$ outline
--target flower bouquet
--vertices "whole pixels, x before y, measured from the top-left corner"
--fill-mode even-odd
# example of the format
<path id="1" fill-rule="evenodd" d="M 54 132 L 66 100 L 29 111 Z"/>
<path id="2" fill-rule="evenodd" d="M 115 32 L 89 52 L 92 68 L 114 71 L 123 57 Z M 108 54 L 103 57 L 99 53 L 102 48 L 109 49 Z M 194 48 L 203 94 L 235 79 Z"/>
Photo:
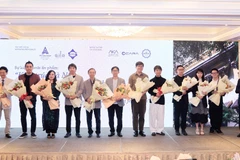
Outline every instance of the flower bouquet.
<path id="1" fill-rule="evenodd" d="M 93 96 L 91 96 L 89 97 L 90 101 L 89 102 L 87 101 L 84 102 L 84 108 L 89 112 L 93 109 L 95 108 L 95 100 Z"/>
<path id="2" fill-rule="evenodd" d="M 144 91 L 145 92 L 155 84 L 154 82 L 150 82 L 148 78 L 147 77 L 143 78 L 145 79 L 137 78 L 135 85 L 136 91 L 129 91 L 128 96 L 133 99 L 135 99 L 137 103 L 138 103 L 143 95 Z"/>
<path id="3" fill-rule="evenodd" d="M 208 83 L 208 81 L 203 81 L 205 82 L 199 82 L 198 89 L 197 93 L 196 94 L 197 96 L 195 97 L 190 98 L 189 102 L 194 106 L 197 107 L 201 100 L 198 96 L 203 96 L 204 96 L 216 88 L 216 85 L 213 85 L 213 83 Z"/>
<path id="4" fill-rule="evenodd" d="M 162 85 L 163 86 L 153 90 L 153 92 L 157 94 L 157 93 L 161 95 L 169 93 L 177 92 L 175 91 L 179 90 L 179 86 L 176 84 L 174 80 L 166 80 L 166 82 Z M 151 99 L 152 103 L 156 103 L 159 99 L 160 97 L 155 96 L 151 96 Z"/>
<path id="5" fill-rule="evenodd" d="M 1 98 L 0 99 L 0 101 L 2 104 L 4 109 L 8 109 L 6 108 L 10 107 L 11 103 L 9 99 L 7 97 L 3 97 Z M 3 84 L 0 84 L 0 97 L 2 96 L 5 94 L 6 94 L 5 88 L 1 85 Z"/>
<path id="6" fill-rule="evenodd" d="M 188 76 L 184 78 L 182 82 L 181 90 L 182 92 L 183 88 L 182 90 L 183 87 L 187 87 L 188 89 L 192 87 L 198 83 L 198 80 L 194 77 L 191 78 Z"/>
<path id="7" fill-rule="evenodd" d="M 92 95 L 95 100 L 95 101 L 102 100 L 104 101 L 102 101 L 105 107 L 105 108 L 109 108 L 115 101 L 112 99 L 113 93 L 107 85 L 108 84 L 103 83 L 102 85 L 99 81 L 96 81 L 93 86 L 93 88 Z"/>
<path id="8" fill-rule="evenodd" d="M 50 81 L 47 81 L 43 79 L 41 79 L 38 83 L 31 86 L 32 92 L 36 94 L 46 98 L 51 98 L 48 101 L 48 102 L 50 109 L 50 110 L 59 109 L 59 105 L 58 101 L 57 101 L 53 99 L 54 97 L 52 93 L 51 85 Z"/>
<path id="9" fill-rule="evenodd" d="M 22 80 L 15 80 L 13 81 L 9 84 L 6 86 L 7 91 L 11 94 L 19 98 L 20 101 L 23 101 L 27 109 L 28 108 L 33 108 L 32 102 L 30 100 L 26 100 L 24 99 L 28 96 L 27 94 L 26 87 L 24 85 Z"/>
<path id="10" fill-rule="evenodd" d="M 129 85 L 122 84 L 120 85 L 115 89 L 114 94 L 113 96 L 115 100 L 118 99 L 130 99 L 130 97 L 128 95 L 131 90 Z"/>
<path id="11" fill-rule="evenodd" d="M 233 158 L 230 160 L 240 160 L 240 154 L 239 153 L 235 153 Z"/>
<path id="12" fill-rule="evenodd" d="M 221 93 L 222 94 L 228 93 L 234 89 L 235 85 L 230 81 L 226 75 L 223 78 L 219 79 L 219 81 L 217 87 L 217 92 L 213 94 L 209 97 L 210 102 L 211 101 L 218 106 L 219 106 L 221 97 Z"/>
<path id="13" fill-rule="evenodd" d="M 180 88 L 180 91 L 183 92 L 184 91 L 183 87 L 189 88 L 188 89 L 192 87 L 198 83 L 197 79 L 194 77 L 191 78 L 188 76 L 184 78 L 182 82 L 182 84 Z M 183 95 L 178 96 L 180 95 L 175 94 L 173 98 L 175 100 L 178 102 L 181 100 L 182 96 Z"/>
<path id="14" fill-rule="evenodd" d="M 77 81 L 74 80 L 76 79 L 71 76 L 67 76 L 69 77 L 66 77 L 60 81 L 57 81 L 56 84 L 56 89 L 63 93 L 65 95 L 71 96 L 76 94 L 77 85 Z M 70 99 L 70 101 L 74 108 L 79 108 L 81 104 L 81 100 L 80 98 L 76 98 L 74 99 Z"/>

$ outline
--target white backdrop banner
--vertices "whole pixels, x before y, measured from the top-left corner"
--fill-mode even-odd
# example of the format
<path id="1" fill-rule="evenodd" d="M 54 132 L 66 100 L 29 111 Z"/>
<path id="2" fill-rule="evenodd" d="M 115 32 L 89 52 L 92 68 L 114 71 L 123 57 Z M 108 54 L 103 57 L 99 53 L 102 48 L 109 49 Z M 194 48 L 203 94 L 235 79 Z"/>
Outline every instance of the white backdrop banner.
<path id="1" fill-rule="evenodd" d="M 154 75 L 153 69 L 155 65 L 161 65 L 163 69 L 162 76 L 168 79 L 172 78 L 173 60 L 173 41 L 141 40 L 2 40 L 0 43 L 0 66 L 6 66 L 9 70 L 8 77 L 14 79 L 25 72 L 24 65 L 27 61 L 32 61 L 34 65 L 34 69 L 33 72 L 39 74 L 40 78 L 44 78 L 49 70 L 56 70 L 58 80 L 59 80 L 69 73 L 67 68 L 70 63 L 75 63 L 77 66 L 77 74 L 83 76 L 84 80 L 88 79 L 87 69 L 92 68 L 96 68 L 96 77 L 102 81 L 104 81 L 111 76 L 111 67 L 116 66 L 120 67 L 120 72 L 119 76 L 124 78 L 127 83 L 130 75 L 135 72 L 135 64 L 138 60 L 144 62 L 144 73 L 148 74 L 151 79 Z M 12 100 L 12 127 L 21 127 L 20 120 L 20 111 L 17 98 L 13 97 Z M 165 124 L 167 127 L 172 126 L 173 118 L 172 104 L 171 102 L 172 94 L 166 95 Z M 124 106 L 123 119 L 123 127 L 132 127 L 132 118 L 130 102 L 129 102 Z M 37 127 L 42 127 L 42 104 L 39 96 L 36 107 L 37 119 Z M 60 127 L 65 127 L 66 121 L 63 96 L 61 95 L 60 100 L 61 104 L 60 111 Z M 102 127 L 108 127 L 108 119 L 107 110 L 103 107 L 101 111 L 101 115 Z M 86 112 L 84 108 L 81 109 L 81 127 L 86 127 Z M 147 104 L 147 108 L 145 125 L 147 128 L 149 121 L 149 111 L 148 113 L 149 104 Z M 0 122 L 0 127 L 4 127 L 6 123 L 3 116 Z M 75 124 L 74 114 L 73 113 L 72 122 L 73 128 Z M 28 122 L 30 122 L 30 118 L 28 114 Z"/>

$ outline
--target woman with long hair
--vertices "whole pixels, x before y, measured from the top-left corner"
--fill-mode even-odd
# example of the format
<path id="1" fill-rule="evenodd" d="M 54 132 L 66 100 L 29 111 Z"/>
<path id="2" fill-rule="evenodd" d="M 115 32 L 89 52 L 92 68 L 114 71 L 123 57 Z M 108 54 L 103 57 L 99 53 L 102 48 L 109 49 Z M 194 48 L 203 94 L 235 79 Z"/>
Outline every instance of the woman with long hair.
<path id="1" fill-rule="evenodd" d="M 191 117 L 191 121 L 196 124 L 196 134 L 199 135 L 204 135 L 204 124 L 208 122 L 208 118 L 207 101 L 206 95 L 204 92 L 202 97 L 198 92 L 198 88 L 199 84 L 200 83 L 205 81 L 204 75 L 204 71 L 200 68 L 196 70 L 195 77 L 197 79 L 199 83 L 194 86 L 191 88 L 192 94 L 193 97 L 197 97 L 201 99 L 201 100 L 197 107 L 196 107 L 192 105 L 191 110 L 191 114 L 190 112 Z M 200 130 L 199 128 L 200 125 Z"/>
<path id="2" fill-rule="evenodd" d="M 50 97 L 41 97 L 43 107 L 42 122 L 43 126 L 43 130 L 46 130 L 47 136 L 47 138 L 55 138 L 55 133 L 57 133 L 59 122 L 59 109 L 50 110 L 49 103 L 48 105 L 48 100 L 52 98 Z M 55 88 L 57 79 L 55 71 L 51 70 L 47 73 L 45 80 L 47 81 L 49 80 L 51 84 L 51 87 L 54 99 L 56 100 L 60 100 L 59 99 L 60 92 Z"/>

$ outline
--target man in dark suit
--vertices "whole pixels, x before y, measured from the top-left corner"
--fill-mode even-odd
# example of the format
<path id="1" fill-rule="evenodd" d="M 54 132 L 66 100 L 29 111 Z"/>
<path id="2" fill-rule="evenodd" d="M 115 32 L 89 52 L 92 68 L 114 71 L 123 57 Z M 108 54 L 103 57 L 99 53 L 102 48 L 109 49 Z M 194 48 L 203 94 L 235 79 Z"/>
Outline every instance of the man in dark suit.
<path id="1" fill-rule="evenodd" d="M 123 99 L 116 99 L 116 102 L 108 108 L 109 123 L 110 129 L 110 134 L 107 136 L 111 137 L 115 135 L 114 120 L 114 112 L 116 112 L 117 118 L 117 135 L 120 137 L 122 137 L 121 130 L 122 132 L 122 115 L 124 103 Z M 109 78 L 106 80 L 106 84 L 108 85 L 111 90 L 112 91 L 114 92 L 117 87 L 122 84 L 125 84 L 125 80 L 119 77 L 118 76 L 119 72 L 119 68 L 116 66 L 115 66 L 111 68 L 111 70 L 113 77 Z"/>
<path id="2" fill-rule="evenodd" d="M 186 87 L 182 87 L 182 91 L 177 91 L 173 93 L 173 96 L 177 95 L 178 96 L 182 96 L 180 100 L 178 101 L 176 101 L 173 97 L 174 111 L 174 118 L 175 134 L 178 136 L 180 136 L 179 127 L 180 129 L 180 116 L 181 118 L 181 126 L 182 134 L 186 136 L 188 135 L 186 131 L 186 120 L 188 109 L 189 102 L 188 99 L 188 88 Z M 178 84 L 176 85 L 181 86 L 183 81 L 185 77 L 184 76 L 184 68 L 182 65 L 178 65 L 176 70 L 177 74 L 174 78 L 174 81 Z"/>
<path id="3" fill-rule="evenodd" d="M 209 101 L 209 110 L 210 122 L 211 126 L 210 129 L 210 133 L 214 133 L 214 131 L 215 131 L 220 134 L 222 134 L 221 128 L 223 115 L 223 98 L 222 96 L 226 94 L 224 93 L 220 93 L 221 97 L 220 100 L 220 104 L 218 106 L 215 104 L 210 100 Z M 214 68 L 211 71 L 212 80 L 210 81 L 212 84 L 217 86 L 219 81 L 221 78 L 219 77 L 219 73 L 218 69 Z M 215 90 L 214 90 L 208 94 L 209 98 L 212 94 L 214 94 L 218 92 L 218 87 L 216 87 Z"/>

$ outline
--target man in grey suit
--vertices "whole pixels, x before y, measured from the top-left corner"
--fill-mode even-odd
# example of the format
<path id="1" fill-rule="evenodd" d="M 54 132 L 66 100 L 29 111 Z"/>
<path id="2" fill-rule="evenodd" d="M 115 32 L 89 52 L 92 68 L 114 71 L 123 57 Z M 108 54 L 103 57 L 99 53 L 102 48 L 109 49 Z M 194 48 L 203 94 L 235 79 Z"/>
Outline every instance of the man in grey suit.
<path id="1" fill-rule="evenodd" d="M 6 121 L 5 132 L 5 137 L 7 138 L 11 138 L 10 134 L 11 118 L 11 104 L 10 106 L 5 108 L 1 102 L 0 103 L 0 118 L 1 120 L 2 112 L 3 111 L 4 111 L 5 121 Z M 1 68 L 0 66 L 0 77 L 1 75 L 0 81 L 2 86 L 7 85 L 12 82 L 12 79 L 10 79 L 7 77 L 8 69 L 6 67 L 2 66 Z M 1 98 L 3 98 L 7 97 L 10 101 L 11 103 L 11 96 L 12 95 L 4 93 L 6 94 L 1 95 Z"/>
<path id="2" fill-rule="evenodd" d="M 76 126 L 75 124 L 76 132 L 76 136 L 79 138 L 83 137 L 80 134 L 80 120 L 81 106 L 77 107 L 79 108 L 74 108 L 70 101 L 76 98 L 81 98 L 81 97 L 83 90 L 83 78 L 79 75 L 76 74 L 77 66 L 73 63 L 68 66 L 69 74 L 68 76 L 73 76 L 77 82 L 77 87 L 75 95 L 64 95 L 65 97 L 65 103 L 66 121 L 66 130 L 67 132 L 64 138 L 67 138 L 71 136 L 71 124 L 72 110 L 74 110 L 74 113 L 76 121 Z"/>
<path id="3" fill-rule="evenodd" d="M 101 101 L 96 101 L 95 104 L 95 108 L 89 112 L 87 110 L 86 112 L 87 118 L 88 134 L 89 134 L 88 138 L 91 138 L 93 133 L 92 126 L 92 117 L 93 111 L 95 116 L 96 122 L 96 130 L 97 138 L 100 138 L 101 128 L 101 118 L 100 120 L 101 112 L 100 113 L 101 105 Z M 87 100 L 90 104 L 90 97 L 92 94 L 92 90 L 94 82 L 97 81 L 101 82 L 95 78 L 96 72 L 97 71 L 93 68 L 90 68 L 88 71 L 89 76 L 90 78 L 84 82 L 83 96 L 86 102 Z"/>
<path id="4" fill-rule="evenodd" d="M 122 115 L 124 103 L 123 99 L 116 99 L 115 98 L 116 102 L 108 108 L 109 123 L 110 129 L 110 134 L 107 136 L 111 137 L 115 135 L 114 120 L 114 113 L 116 110 L 117 122 L 117 135 L 120 137 L 122 137 L 121 130 L 122 132 Z M 125 84 L 125 80 L 119 77 L 118 76 L 119 72 L 119 68 L 116 66 L 115 66 L 111 68 L 111 70 L 113 77 L 106 79 L 106 83 L 113 92 L 114 92 L 117 87 L 122 84 Z"/>

